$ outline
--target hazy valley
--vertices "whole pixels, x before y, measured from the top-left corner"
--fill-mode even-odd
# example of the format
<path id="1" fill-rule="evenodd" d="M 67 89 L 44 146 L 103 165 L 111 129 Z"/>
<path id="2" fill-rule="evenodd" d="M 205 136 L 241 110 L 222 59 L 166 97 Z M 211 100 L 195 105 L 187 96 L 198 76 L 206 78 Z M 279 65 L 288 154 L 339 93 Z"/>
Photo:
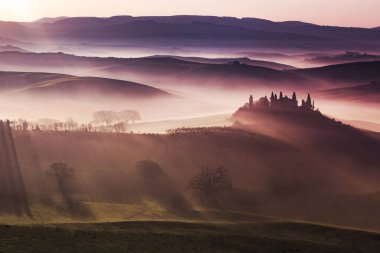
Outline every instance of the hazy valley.
<path id="1" fill-rule="evenodd" d="M 180 15 L 176 16 L 155 16 L 71 17 L 43 18 L 33 22 L 0 22 L 0 224 L 0 252 L 48 252 L 62 247 L 62 252 L 79 252 L 65 242 L 70 242 L 83 252 L 379 252 L 380 160 L 380 29 L 327 26 L 295 21 L 277 22 L 263 19 Z"/>

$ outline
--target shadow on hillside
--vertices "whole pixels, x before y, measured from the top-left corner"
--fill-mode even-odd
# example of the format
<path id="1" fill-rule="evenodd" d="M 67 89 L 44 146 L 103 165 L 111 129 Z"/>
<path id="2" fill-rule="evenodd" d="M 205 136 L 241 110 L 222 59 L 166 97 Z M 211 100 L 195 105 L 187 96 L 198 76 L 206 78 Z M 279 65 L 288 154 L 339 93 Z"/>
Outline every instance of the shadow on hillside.
<path id="1" fill-rule="evenodd" d="M 82 218 L 89 219 L 94 218 L 94 216 L 91 210 L 84 204 L 74 199 L 72 192 L 70 189 L 64 188 L 60 186 L 60 192 L 63 197 L 63 198 L 65 205 L 61 207 L 57 206 L 58 210 L 61 212 L 68 213 L 71 217 L 76 218 Z"/>
<path id="2" fill-rule="evenodd" d="M 200 216 L 198 212 L 194 211 L 191 205 L 185 198 L 182 193 L 178 190 L 171 178 L 163 171 L 159 164 L 148 160 L 143 161 L 139 161 L 136 166 L 137 172 L 138 177 L 140 182 L 140 192 L 148 198 L 161 204 L 170 212 L 181 217 L 188 218 L 199 218 Z"/>
<path id="3" fill-rule="evenodd" d="M 73 168 L 68 166 L 66 163 L 57 162 L 50 165 L 50 169 L 47 175 L 52 177 L 56 180 L 58 191 L 62 197 L 64 204 L 61 206 L 55 206 L 61 212 L 69 215 L 74 218 L 93 218 L 93 214 L 84 204 L 79 201 L 75 199 L 75 193 L 78 193 L 78 186 L 75 179 L 75 174 Z"/>
<path id="4" fill-rule="evenodd" d="M 29 205 L 21 172 L 17 154 L 12 134 L 8 121 L 4 123 L 0 120 L 0 213 L 20 216 L 24 215 L 31 216 Z"/>

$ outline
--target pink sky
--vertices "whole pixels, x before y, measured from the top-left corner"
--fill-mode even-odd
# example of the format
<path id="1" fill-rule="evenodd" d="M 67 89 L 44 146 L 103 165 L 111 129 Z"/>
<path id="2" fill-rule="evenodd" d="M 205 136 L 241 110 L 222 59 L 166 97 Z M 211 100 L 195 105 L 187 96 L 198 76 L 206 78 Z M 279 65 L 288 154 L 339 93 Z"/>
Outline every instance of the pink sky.
<path id="1" fill-rule="evenodd" d="M 380 0 L 190 0 L 186 1 L 182 0 L 92 0 L 0 0 L 0 20 L 7 20 L 30 21 L 43 17 L 70 16 L 95 16 L 104 17 L 116 15 L 131 15 L 135 16 L 150 15 L 178 15 L 185 14 L 208 15 L 264 18 L 276 21 L 297 20 L 325 25 L 373 27 L 380 26 L 380 19 L 379 15 L 380 5 Z"/>

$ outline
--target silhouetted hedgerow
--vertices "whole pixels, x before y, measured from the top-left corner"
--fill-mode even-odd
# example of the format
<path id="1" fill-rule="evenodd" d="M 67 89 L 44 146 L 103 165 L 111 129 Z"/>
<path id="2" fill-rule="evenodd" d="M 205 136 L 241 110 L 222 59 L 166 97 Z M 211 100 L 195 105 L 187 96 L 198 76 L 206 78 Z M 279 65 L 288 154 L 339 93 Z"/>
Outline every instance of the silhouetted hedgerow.
<path id="1" fill-rule="evenodd" d="M 92 115 L 94 120 L 88 123 L 84 123 L 80 124 L 70 117 L 63 121 L 53 119 L 45 118 L 39 119 L 35 122 L 22 119 L 15 120 L 11 121 L 11 127 L 16 130 L 27 131 L 55 131 L 78 132 L 95 132 L 118 133 L 123 133 L 127 132 L 127 128 L 129 124 L 134 124 L 136 121 L 141 120 L 141 116 L 139 112 L 135 110 L 125 110 L 118 112 L 101 110 L 96 112 Z"/>
<path id="2" fill-rule="evenodd" d="M 254 134 L 248 131 L 240 129 L 229 127 L 198 127 L 196 128 L 180 128 L 167 130 L 167 135 L 170 136 L 180 136 L 187 135 L 193 136 L 195 135 L 200 136 L 202 135 L 213 136 L 236 134 L 241 134 L 249 136 L 255 135 Z"/>

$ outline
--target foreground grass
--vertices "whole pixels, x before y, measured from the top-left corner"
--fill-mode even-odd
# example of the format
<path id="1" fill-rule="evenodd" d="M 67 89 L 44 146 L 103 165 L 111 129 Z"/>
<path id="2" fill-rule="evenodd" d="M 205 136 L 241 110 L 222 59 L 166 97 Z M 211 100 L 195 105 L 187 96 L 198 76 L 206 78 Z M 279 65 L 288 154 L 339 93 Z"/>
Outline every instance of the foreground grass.
<path id="1" fill-rule="evenodd" d="M 221 253 L 228 252 L 375 252 L 380 252 L 380 235 L 375 233 L 334 228 L 307 224 L 271 222 L 265 223 L 198 223 L 172 222 L 118 222 L 116 223 L 96 223 L 76 224 L 17 226 L 4 225 L 0 226 L 0 252 L 105 252 L 109 253 L 116 252 L 215 252 Z"/>

